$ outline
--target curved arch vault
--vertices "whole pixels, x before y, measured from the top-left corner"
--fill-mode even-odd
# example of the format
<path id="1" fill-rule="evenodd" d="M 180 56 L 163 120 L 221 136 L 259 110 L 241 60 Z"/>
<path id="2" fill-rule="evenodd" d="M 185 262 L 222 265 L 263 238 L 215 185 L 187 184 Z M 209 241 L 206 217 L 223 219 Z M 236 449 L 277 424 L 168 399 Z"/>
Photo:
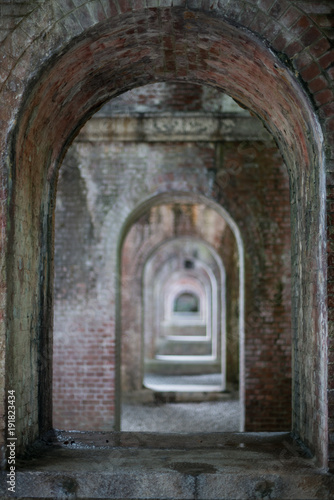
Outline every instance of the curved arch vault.
<path id="1" fill-rule="evenodd" d="M 325 299 L 326 268 L 323 263 L 325 250 L 324 165 L 322 132 L 309 100 L 295 76 L 281 60 L 254 35 L 231 23 L 218 12 L 214 14 L 177 7 L 143 9 L 98 17 L 95 25 L 74 34 L 71 39 L 33 72 L 15 119 L 10 121 L 4 167 L 10 178 L 8 186 L 8 208 L 11 219 L 5 242 L 7 273 L 12 278 L 7 284 L 6 328 L 7 348 L 6 354 L 7 384 L 16 387 L 21 396 L 17 416 L 18 446 L 22 449 L 40 435 L 51 428 L 51 371 L 52 305 L 53 219 L 58 168 L 72 140 L 89 117 L 107 100 L 137 86 L 158 81 L 183 81 L 211 86 L 232 96 L 261 118 L 279 146 L 290 176 L 291 213 L 293 222 L 292 241 L 293 376 L 292 429 L 316 454 L 321 463 L 327 464 L 327 379 L 325 375 L 327 329 Z M 202 184 L 198 182 L 192 190 L 193 194 L 217 201 L 224 197 L 215 182 Z M 150 197 L 176 187 L 170 179 L 150 187 Z M 22 345 L 27 352 L 23 377 L 20 357 L 16 355 Z M 134 189 L 131 193 L 134 204 L 140 202 Z M 21 306 L 23 296 L 26 306 L 23 312 Z M 129 215 L 124 208 L 123 220 Z M 29 406 L 29 417 L 25 412 Z"/>

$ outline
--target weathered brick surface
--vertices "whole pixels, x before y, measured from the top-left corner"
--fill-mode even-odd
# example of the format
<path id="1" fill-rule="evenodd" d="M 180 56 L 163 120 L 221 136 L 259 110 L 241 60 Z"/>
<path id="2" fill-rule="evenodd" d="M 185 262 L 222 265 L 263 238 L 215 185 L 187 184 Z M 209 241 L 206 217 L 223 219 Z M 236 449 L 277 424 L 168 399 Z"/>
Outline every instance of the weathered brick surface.
<path id="1" fill-rule="evenodd" d="M 277 152 L 260 143 L 246 144 L 232 144 L 224 147 L 222 164 L 237 166 L 235 173 L 231 172 L 231 180 L 224 188 L 220 198 L 221 203 L 233 216 L 239 225 L 245 246 L 246 282 L 245 315 L 246 419 L 246 430 L 283 430 L 289 426 L 291 408 L 290 357 L 291 342 L 290 329 L 290 284 L 288 268 L 289 264 L 290 234 L 289 212 L 287 194 L 288 190 L 287 179 Z M 284 365 L 285 376 L 281 376 Z"/>
<path id="2" fill-rule="evenodd" d="M 334 155 L 333 127 L 322 102 L 317 104 L 310 92 L 310 102 L 303 97 L 301 89 L 307 81 L 309 92 L 313 82 L 323 77 L 328 85 L 322 89 L 333 91 L 332 55 L 330 49 L 319 56 L 312 48 L 324 39 L 333 40 L 332 15 L 332 2 L 286 1 L 281 9 L 272 1 L 249 2 L 239 1 L 214 3 L 216 17 L 212 18 L 203 10 L 163 7 L 144 10 L 139 1 L 130 14 L 128 2 L 117 2 L 115 11 L 123 13 L 103 22 L 103 16 L 114 15 L 115 9 L 113 2 L 84 2 L 83 6 L 67 2 L 49 2 L 5 2 L 9 25 L 1 30 L 1 49 L 11 63 L 0 66 L 1 95 L 0 100 L 1 112 L 0 145 L 4 187 L 15 187 L 3 201 L 11 209 L 5 215 L 12 220 L 2 246 L 3 269 L 10 262 L 9 275 L 19 284 L 18 258 L 24 258 L 29 274 L 23 275 L 22 284 L 6 289 L 6 274 L 2 275 L 1 287 L 8 292 L 4 308 L 11 312 L 7 318 L 8 372 L 11 383 L 21 387 L 22 370 L 13 365 L 13 353 L 18 353 L 14 336 L 32 337 L 26 343 L 26 363 L 26 387 L 22 384 L 24 395 L 36 383 L 35 348 L 48 330 L 50 301 L 42 299 L 48 288 L 48 250 L 42 243 L 34 247 L 35 242 L 51 241 L 52 237 L 47 231 L 41 232 L 48 219 L 41 206 L 47 207 L 47 188 L 43 189 L 47 167 L 53 164 L 72 133 L 93 110 L 114 93 L 157 79 L 183 79 L 209 84 L 228 91 L 264 118 L 280 144 L 291 173 L 292 212 L 295 223 L 293 230 L 293 274 L 297 276 L 293 296 L 293 336 L 295 340 L 294 429 L 326 464 L 326 377 L 326 308 L 323 285 L 328 265 L 324 262 L 324 181 L 321 171 L 323 160 L 319 129 L 308 110 L 317 111 L 324 136 L 324 146 L 328 162 Z M 37 419 L 37 400 L 33 395 L 31 402 L 23 401 L 19 421 L 20 434 L 27 443 L 48 421 L 42 411 Z M 171 35 L 187 46 L 186 58 L 174 55 L 179 64 L 173 62 L 174 47 L 168 50 L 162 46 L 161 35 Z M 29 5 L 24 15 L 39 20 L 28 34 L 20 26 L 25 19 L 15 22 L 18 3 Z M 313 56 L 304 80 L 295 64 L 293 49 Z M 231 28 L 218 18 L 222 15 L 229 22 L 256 29 L 257 41 L 238 28 Z M 216 56 L 208 48 L 204 50 L 199 47 L 201 36 L 207 37 L 219 52 Z M 282 62 L 276 61 L 259 40 L 267 40 L 273 50 L 279 51 Z M 286 21 L 290 7 L 301 13 L 299 19 Z M 32 423 L 28 430 L 27 407 L 32 406 Z M 313 274 L 306 269 L 302 272 L 299 263 L 321 271 Z M 10 183 L 4 169 L 6 165 L 10 168 Z M 46 9 L 53 15 L 48 17 L 39 14 Z M 31 314 L 23 315 L 22 302 Z M 270 18 L 267 26 L 260 11 Z M 45 280 L 37 280 L 43 269 Z M 28 235 L 26 246 L 21 235 Z M 98 40 L 93 51 L 88 47 Z M 29 181 L 32 177 L 35 183 L 29 188 Z M 16 133 L 9 134 L 16 123 Z M 121 51 L 120 43 L 125 43 L 125 50 Z M 22 316 L 14 317 L 20 309 Z M 310 245 L 319 240 L 319 246 Z"/>

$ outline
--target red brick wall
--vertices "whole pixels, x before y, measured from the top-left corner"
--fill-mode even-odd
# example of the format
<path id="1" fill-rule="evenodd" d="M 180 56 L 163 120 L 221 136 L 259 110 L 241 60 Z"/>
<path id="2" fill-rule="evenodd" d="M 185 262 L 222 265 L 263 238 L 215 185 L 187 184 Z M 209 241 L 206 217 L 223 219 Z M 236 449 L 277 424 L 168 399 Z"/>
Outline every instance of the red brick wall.
<path id="1" fill-rule="evenodd" d="M 276 147 L 260 143 L 230 143 L 224 145 L 221 165 L 223 170 L 218 172 L 218 182 L 223 188 L 219 196 L 220 202 L 233 216 L 239 226 L 245 247 L 246 296 L 245 335 L 246 395 L 246 429 L 250 431 L 269 430 L 285 430 L 290 428 L 291 408 L 291 315 L 290 262 L 290 227 L 289 186 L 287 173 Z"/>

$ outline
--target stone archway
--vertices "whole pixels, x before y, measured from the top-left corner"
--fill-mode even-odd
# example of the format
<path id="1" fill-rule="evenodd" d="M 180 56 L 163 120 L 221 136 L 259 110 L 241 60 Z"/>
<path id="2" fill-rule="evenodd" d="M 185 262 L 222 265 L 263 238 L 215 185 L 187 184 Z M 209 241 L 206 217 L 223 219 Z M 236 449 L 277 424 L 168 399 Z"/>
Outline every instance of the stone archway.
<path id="1" fill-rule="evenodd" d="M 264 120 L 279 144 L 290 174 L 292 215 L 294 221 L 293 262 L 294 290 L 293 294 L 294 390 L 293 413 L 293 429 L 325 464 L 327 455 L 325 393 L 327 389 L 325 377 L 326 351 L 321 347 L 326 334 L 324 299 L 325 270 L 323 266 L 325 236 L 324 217 L 324 177 L 321 133 L 311 107 L 303 91 L 285 65 L 254 37 L 223 20 L 205 13 L 176 8 L 144 11 L 121 15 L 115 20 L 101 21 L 97 28 L 88 29 L 42 71 L 30 89 L 10 138 L 7 158 L 11 177 L 9 209 L 12 219 L 7 242 L 7 268 L 12 280 L 7 287 L 7 382 L 15 386 L 22 397 L 17 426 L 23 441 L 19 443 L 22 448 L 51 427 L 50 376 L 52 305 L 52 260 L 53 236 L 52 222 L 57 170 L 66 149 L 80 127 L 101 104 L 118 93 L 150 81 L 177 79 L 212 85 L 237 98 Z M 24 365 L 25 378 L 18 368 L 20 344 L 30 352 Z M 178 50 L 171 41 L 177 33 L 184 50 Z M 17 312 L 23 299 L 26 306 L 22 314 Z M 183 53 L 188 53 L 186 71 L 183 62 Z M 317 235 L 317 247 L 312 246 L 313 236 Z M 315 373 L 311 369 L 314 365 L 321 366 Z M 24 412 L 29 403 L 29 416 Z M 317 352 L 313 359 L 309 352 Z"/>
<path id="2" fill-rule="evenodd" d="M 145 337 L 145 331 L 154 321 L 155 307 L 146 308 L 145 301 L 152 305 L 153 296 L 150 284 L 153 279 L 147 266 L 149 262 L 157 257 L 157 268 L 163 271 L 159 258 L 165 257 L 165 249 L 177 242 L 182 247 L 198 245 L 204 254 L 202 258 L 206 270 L 202 270 L 207 280 L 213 279 L 220 282 L 209 293 L 216 295 L 214 302 L 219 304 L 217 318 L 210 314 L 209 323 L 214 322 L 213 329 L 220 337 L 216 347 L 221 353 L 219 360 L 224 356 L 224 362 L 216 371 L 222 370 L 223 386 L 226 382 L 225 350 L 226 320 L 225 273 L 219 253 L 220 236 L 225 232 L 232 236 L 233 242 L 231 246 L 238 253 L 238 263 L 235 270 L 237 277 L 234 285 L 236 297 L 234 304 L 238 309 L 234 327 L 231 327 L 230 348 L 228 352 L 229 380 L 238 379 L 240 391 L 240 428 L 244 431 L 245 399 L 244 325 L 244 286 L 245 282 L 244 269 L 244 247 L 238 226 L 229 214 L 220 206 L 212 200 L 200 195 L 195 196 L 190 189 L 187 193 L 167 192 L 150 198 L 135 208 L 124 224 L 119 246 L 119 260 L 120 272 L 116 287 L 117 301 L 117 311 L 125 311 L 116 315 L 116 418 L 116 425 L 120 427 L 121 401 L 122 391 L 140 390 L 144 371 L 143 365 Z M 167 229 L 162 233 L 153 227 L 151 236 L 138 245 L 136 234 L 136 223 L 141 217 L 145 220 L 150 219 L 147 215 L 150 211 L 158 210 L 173 211 L 173 206 L 183 206 L 183 205 L 210 215 L 211 225 L 216 227 L 216 240 L 204 230 L 200 236 L 199 226 L 191 228 L 187 241 L 184 241 L 184 235 L 177 237 L 173 230 Z M 135 303 L 135 296 L 142 296 L 137 305 Z M 208 272 L 219 276 L 209 278 Z M 232 317 L 228 319 L 229 324 L 233 323 Z M 206 253 L 211 256 L 205 258 Z M 142 335 L 138 334 L 142 328 Z"/>

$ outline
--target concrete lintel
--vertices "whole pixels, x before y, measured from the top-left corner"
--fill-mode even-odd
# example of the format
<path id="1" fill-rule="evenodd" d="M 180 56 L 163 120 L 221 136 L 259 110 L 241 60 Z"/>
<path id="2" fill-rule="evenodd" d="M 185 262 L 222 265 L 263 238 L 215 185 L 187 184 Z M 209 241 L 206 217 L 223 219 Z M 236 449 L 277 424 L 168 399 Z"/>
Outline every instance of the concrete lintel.
<path id="1" fill-rule="evenodd" d="M 266 130 L 259 119 L 249 116 L 235 116 L 229 115 L 217 116 L 195 113 L 185 114 L 158 114 L 116 115 L 109 117 L 92 117 L 78 135 L 78 141 L 91 141 L 95 142 L 102 141 L 112 141 L 169 142 L 200 142 L 243 141 L 271 141 L 271 136 Z"/>

